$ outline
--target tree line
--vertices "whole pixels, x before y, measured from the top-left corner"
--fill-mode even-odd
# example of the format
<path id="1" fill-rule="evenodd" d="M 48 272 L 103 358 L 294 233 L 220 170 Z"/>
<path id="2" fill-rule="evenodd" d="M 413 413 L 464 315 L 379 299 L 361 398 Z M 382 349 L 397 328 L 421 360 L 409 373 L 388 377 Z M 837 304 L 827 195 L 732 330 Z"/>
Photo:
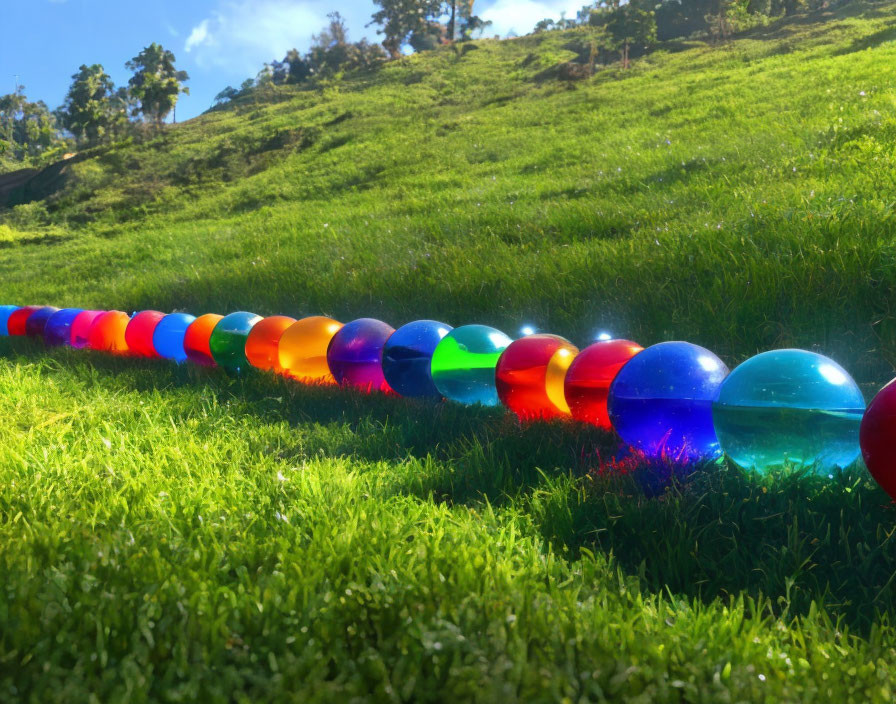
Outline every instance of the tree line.
<path id="1" fill-rule="evenodd" d="M 338 11 L 328 15 L 329 25 L 319 34 L 313 36 L 311 48 L 304 54 L 293 48 L 283 58 L 266 64 L 255 78 L 250 78 L 237 88 L 229 85 L 215 97 L 216 104 L 226 103 L 265 86 L 283 84 L 324 83 L 349 71 L 370 67 L 387 60 L 398 58 L 404 50 L 420 51 L 470 40 L 484 32 L 491 23 L 474 14 L 474 0 L 374 0 L 377 7 L 370 24 L 376 25 L 383 40 L 379 46 L 365 40 L 349 42 L 347 25 Z M 615 55 L 623 68 L 629 68 L 632 51 L 642 52 L 656 42 L 682 38 L 707 38 L 725 41 L 735 32 L 801 11 L 809 11 L 844 3 L 850 0 L 598 0 L 582 7 L 575 18 L 544 18 L 531 30 L 533 34 L 586 26 L 597 30 L 592 43 L 590 64 L 578 76 L 591 74 L 597 57 Z"/>
<path id="2" fill-rule="evenodd" d="M 57 158 L 70 149 L 89 147 L 161 126 L 187 88 L 188 73 L 176 69 L 174 53 L 153 42 L 125 65 L 133 73 L 126 86 L 116 87 L 101 64 L 82 65 L 74 76 L 63 105 L 51 112 L 43 101 L 29 102 L 20 85 L 13 94 L 0 96 L 0 170 L 18 165 L 42 163 Z M 328 15 L 328 25 L 312 37 L 310 49 L 304 54 L 293 48 L 281 59 L 266 64 L 255 78 L 248 79 L 238 88 L 228 86 L 214 98 L 220 105 L 268 85 L 320 83 L 338 79 L 347 71 L 369 68 L 402 55 L 403 51 L 423 51 L 443 45 L 469 41 L 486 30 L 491 23 L 474 14 L 474 0 L 375 0 L 376 10 L 368 26 L 376 25 L 383 40 L 378 44 L 363 40 L 350 42 L 347 24 L 338 11 Z M 587 26 L 594 29 L 589 65 L 577 67 L 576 77 L 593 73 L 596 58 L 615 54 L 623 68 L 629 68 L 632 51 L 641 52 L 655 42 L 684 37 L 707 37 L 722 41 L 737 31 L 800 11 L 820 9 L 846 0 L 602 0 L 583 6 L 574 18 L 544 18 L 531 31 L 537 33 Z"/>
<path id="3" fill-rule="evenodd" d="M 133 73 L 126 86 L 117 87 L 101 64 L 82 65 L 74 75 L 63 104 L 52 112 L 43 101 L 30 102 L 24 92 L 24 86 L 17 86 L 14 93 L 0 96 L 0 166 L 37 164 L 59 157 L 71 149 L 89 147 L 124 137 L 142 128 L 159 127 L 175 108 L 179 96 L 189 92 L 185 84 L 189 79 L 188 73 L 176 69 L 174 53 L 153 42 L 124 65 Z"/>

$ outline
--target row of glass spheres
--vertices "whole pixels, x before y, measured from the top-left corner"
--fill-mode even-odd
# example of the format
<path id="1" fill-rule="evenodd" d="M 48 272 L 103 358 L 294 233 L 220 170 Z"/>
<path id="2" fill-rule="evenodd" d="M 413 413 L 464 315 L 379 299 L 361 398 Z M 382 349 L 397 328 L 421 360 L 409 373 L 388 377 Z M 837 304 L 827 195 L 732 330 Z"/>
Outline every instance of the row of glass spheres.
<path id="1" fill-rule="evenodd" d="M 285 316 L 262 317 L 246 312 L 196 317 L 182 313 L 99 311 L 45 307 L 0 306 L 0 334 L 41 337 L 50 345 L 69 345 L 125 355 L 156 357 L 239 370 L 248 366 L 273 371 L 306 383 L 333 383 L 413 397 L 446 398 L 463 404 L 504 405 L 524 420 L 569 417 L 616 431 L 627 444 L 650 457 L 689 462 L 726 455 L 743 468 L 766 472 L 776 468 L 810 466 L 824 475 L 854 463 L 862 450 L 870 471 L 891 495 L 896 495 L 896 454 L 889 437 L 896 428 L 896 385 L 887 386 L 866 411 L 863 395 L 851 376 L 835 362 L 811 351 L 787 349 L 761 353 L 731 371 L 713 352 L 688 342 L 665 342 L 646 348 L 627 340 L 602 339 L 581 351 L 562 337 L 529 331 L 516 341 L 497 329 L 481 325 L 452 326 L 433 320 L 414 321 L 396 330 L 380 320 L 364 318 L 345 324 L 320 315 L 299 320 Z"/>

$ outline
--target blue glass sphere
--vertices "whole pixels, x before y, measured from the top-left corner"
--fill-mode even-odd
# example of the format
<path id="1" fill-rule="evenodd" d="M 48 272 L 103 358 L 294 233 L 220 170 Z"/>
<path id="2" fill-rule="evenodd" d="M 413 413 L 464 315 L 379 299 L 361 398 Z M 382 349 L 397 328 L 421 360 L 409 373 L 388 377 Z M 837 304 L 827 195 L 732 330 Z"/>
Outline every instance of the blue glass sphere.
<path id="1" fill-rule="evenodd" d="M 60 310 L 49 317 L 44 328 L 44 339 L 46 344 L 50 346 L 71 345 L 71 330 L 73 322 L 78 315 L 83 312 L 83 309 L 68 308 Z"/>
<path id="2" fill-rule="evenodd" d="M 627 444 L 651 457 L 686 462 L 716 457 L 720 451 L 713 424 L 712 403 L 728 371 L 726 365 L 711 351 L 691 343 L 674 341 L 654 345 L 637 354 L 621 368 L 609 389 L 608 410 L 613 427 Z"/>
<path id="3" fill-rule="evenodd" d="M 182 363 L 186 361 L 187 357 L 184 345 L 184 339 L 186 331 L 190 324 L 197 319 L 194 315 L 183 313 L 173 313 L 165 316 L 157 323 L 152 335 L 152 344 L 156 352 L 160 357 Z"/>
<path id="4" fill-rule="evenodd" d="M 33 313 L 27 318 L 25 326 L 25 332 L 28 337 L 37 338 L 43 338 L 44 331 L 47 323 L 51 316 L 58 312 L 58 308 L 50 306 L 46 306 L 39 309 Z"/>
<path id="5" fill-rule="evenodd" d="M 18 306 L 10 305 L 2 305 L 0 308 L 0 336 L 8 336 L 9 332 L 7 326 L 7 322 L 11 314 L 19 308 Z"/>
<path id="6" fill-rule="evenodd" d="M 735 368 L 721 386 L 713 411 L 716 432 L 723 451 L 740 467 L 764 473 L 774 469 L 812 467 L 818 472 L 827 475 L 854 462 L 860 453 L 859 430 L 865 409 L 863 394 L 849 374 L 833 360 L 809 351 L 794 349 L 781 349 L 756 355 Z"/>
<path id="7" fill-rule="evenodd" d="M 438 398 L 442 396 L 432 380 L 431 367 L 432 355 L 439 343 L 453 328 L 446 324 L 431 320 L 419 320 L 405 325 L 397 329 L 388 339 L 383 350 L 382 369 L 387 382 L 394 391 L 405 397 L 426 397 Z"/>

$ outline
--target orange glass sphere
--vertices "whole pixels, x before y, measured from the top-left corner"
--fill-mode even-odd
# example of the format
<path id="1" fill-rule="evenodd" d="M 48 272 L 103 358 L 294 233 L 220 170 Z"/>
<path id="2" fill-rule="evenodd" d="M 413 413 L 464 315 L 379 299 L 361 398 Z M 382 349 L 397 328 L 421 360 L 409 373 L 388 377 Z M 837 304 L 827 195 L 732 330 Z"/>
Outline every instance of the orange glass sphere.
<path id="1" fill-rule="evenodd" d="M 313 316 L 298 320 L 285 330 L 279 341 L 278 349 L 279 363 L 282 373 L 294 379 L 307 383 L 336 384 L 335 379 L 329 369 L 327 358 L 327 352 L 330 342 L 336 333 L 343 327 L 342 323 L 327 317 Z"/>
<path id="2" fill-rule="evenodd" d="M 120 311 L 107 311 L 96 317 L 88 333 L 88 345 L 90 349 L 120 355 L 128 355 L 129 349 L 126 339 L 126 330 L 131 319 L 128 314 Z"/>
<path id="3" fill-rule="evenodd" d="M 564 338 L 555 335 L 533 334 L 514 341 L 504 350 L 498 361 L 495 373 L 496 388 L 501 402 L 523 420 L 546 419 L 567 416 L 570 412 L 563 393 L 563 382 L 566 371 L 578 352 L 577 348 Z"/>
<path id="4" fill-rule="evenodd" d="M 212 356 L 209 343 L 211 334 L 217 324 L 224 316 L 216 314 L 206 314 L 199 317 L 189 325 L 184 336 L 184 350 L 189 361 L 201 366 L 215 366 L 215 362 Z"/>
<path id="5" fill-rule="evenodd" d="M 165 314 L 161 312 L 152 310 L 138 312 L 130 321 L 125 334 L 125 338 L 130 351 L 135 356 L 151 358 L 158 358 L 159 356 L 153 344 L 153 335 L 156 327 Z"/>
<path id="6" fill-rule="evenodd" d="M 280 371 L 279 350 L 279 343 L 285 331 L 297 321 L 293 318 L 279 315 L 265 318 L 253 326 L 248 335 L 245 345 L 245 354 L 248 361 L 252 366 L 262 370 Z"/>
<path id="7" fill-rule="evenodd" d="M 644 349 L 635 342 L 620 339 L 597 342 L 582 350 L 570 366 L 565 378 L 564 393 L 573 418 L 607 429 L 612 428 L 607 408 L 607 400 L 609 388 L 619 371 L 630 359 Z"/>

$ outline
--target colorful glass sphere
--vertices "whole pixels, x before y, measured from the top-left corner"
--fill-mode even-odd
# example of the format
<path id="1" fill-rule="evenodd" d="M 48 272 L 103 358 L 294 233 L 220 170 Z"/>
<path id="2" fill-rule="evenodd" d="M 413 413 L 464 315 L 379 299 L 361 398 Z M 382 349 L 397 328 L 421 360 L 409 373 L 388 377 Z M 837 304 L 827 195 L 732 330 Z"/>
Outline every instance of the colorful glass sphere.
<path id="1" fill-rule="evenodd" d="M 859 429 L 866 406 L 861 390 L 845 370 L 832 360 L 813 352 L 796 349 L 783 349 L 765 352 L 748 359 L 733 370 L 721 385 L 713 410 L 715 430 L 723 452 L 740 467 L 762 473 L 786 467 L 800 468 L 811 467 L 825 475 L 852 464 L 860 454 Z"/>
<path id="2" fill-rule="evenodd" d="M 390 387 L 384 376 L 382 366 L 382 356 L 385 343 L 395 331 L 389 324 L 371 318 L 361 318 L 346 324 L 332 337 L 327 353 L 327 360 L 330 371 L 338 384 L 345 386 L 351 386 L 368 390 L 391 391 Z"/>
<path id="3" fill-rule="evenodd" d="M 7 320 L 7 332 L 9 336 L 24 336 L 26 333 L 26 323 L 29 317 L 41 308 L 40 306 L 26 306 L 18 308 L 10 314 Z"/>
<path id="4" fill-rule="evenodd" d="M 0 336 L 7 336 L 10 334 L 7 327 L 7 323 L 10 316 L 14 311 L 18 310 L 19 306 L 9 305 L 0 306 Z"/>
<path id="5" fill-rule="evenodd" d="M 257 323 L 261 321 L 262 317 L 250 312 L 240 311 L 224 316 L 215 327 L 209 339 L 209 345 L 214 361 L 223 368 L 238 371 L 249 366 L 245 351 L 246 341 L 251 330 Z"/>
<path id="6" fill-rule="evenodd" d="M 127 327 L 131 319 L 128 314 L 120 311 L 107 311 L 96 317 L 88 333 L 88 345 L 91 350 L 107 352 L 118 355 L 127 355 L 129 351 L 125 335 Z"/>
<path id="7" fill-rule="evenodd" d="M 574 419 L 608 429 L 612 428 L 607 408 L 607 399 L 610 385 L 620 370 L 630 359 L 644 349 L 638 344 L 627 340 L 617 339 L 596 342 L 582 350 L 571 363 L 564 381 L 564 395 Z"/>
<path id="8" fill-rule="evenodd" d="M 896 444 L 893 439 L 896 435 L 896 380 L 893 380 L 881 389 L 868 406 L 860 426 L 860 445 L 864 463 L 875 480 L 892 499 L 896 500 Z"/>
<path id="9" fill-rule="evenodd" d="M 82 309 L 69 308 L 60 310 L 55 313 L 48 319 L 44 328 L 44 337 L 45 343 L 49 346 L 62 346 L 71 344 L 71 333 L 72 325 L 77 317 L 84 312 Z"/>
<path id="10" fill-rule="evenodd" d="M 382 366 L 385 378 L 391 388 L 400 395 L 407 397 L 425 397 L 440 398 L 441 395 L 433 382 L 431 372 L 431 361 L 433 353 L 439 343 L 453 328 L 446 324 L 431 320 L 419 320 L 407 324 L 397 329 L 388 339 L 383 349 Z"/>
<path id="11" fill-rule="evenodd" d="M 159 321 L 154 330 L 152 338 L 152 344 L 159 357 L 181 363 L 187 361 L 187 356 L 184 346 L 184 339 L 187 330 L 196 319 L 193 315 L 182 313 L 173 313 L 165 316 Z"/>
<path id="12" fill-rule="evenodd" d="M 506 334 L 494 328 L 482 325 L 466 325 L 454 329 L 443 338 L 434 351 L 431 364 L 432 379 L 439 392 L 448 399 L 467 405 L 479 403 L 488 406 L 496 406 L 500 403 L 495 382 L 495 369 L 502 352 L 513 342 Z"/>
<path id="13" fill-rule="evenodd" d="M 503 352 L 498 361 L 495 372 L 496 389 L 501 402 L 522 420 L 546 419 L 568 416 L 570 412 L 563 393 L 564 379 L 570 364 L 578 353 L 578 349 L 563 337 L 547 334 L 532 334 L 512 342 Z"/>
<path id="14" fill-rule="evenodd" d="M 293 318 L 279 315 L 264 318 L 253 327 L 249 333 L 245 347 L 246 358 L 250 364 L 258 369 L 276 371 L 280 371 L 279 354 L 279 342 L 285 331 L 297 321 Z"/>
<path id="15" fill-rule="evenodd" d="M 200 366 L 216 366 L 210 347 L 210 338 L 214 329 L 224 316 L 216 314 L 205 314 L 197 318 L 187 329 L 184 336 L 184 349 L 189 361 Z"/>
<path id="16" fill-rule="evenodd" d="M 50 317 L 60 310 L 58 308 L 49 306 L 40 308 L 29 316 L 26 321 L 26 325 L 25 334 L 30 337 L 43 337 L 45 327 Z"/>
<path id="17" fill-rule="evenodd" d="M 135 314 L 131 319 L 125 334 L 125 338 L 132 355 L 149 358 L 158 358 L 159 356 L 153 344 L 153 337 L 156 327 L 165 316 L 161 311 L 147 310 Z"/>
<path id="18" fill-rule="evenodd" d="M 610 387 L 608 398 L 608 412 L 614 428 L 627 444 L 651 458 L 661 458 L 681 462 L 717 457 L 720 451 L 713 424 L 712 403 L 728 371 L 724 363 L 711 351 L 691 343 L 675 341 L 653 345 L 633 357 L 619 372 Z"/>
<path id="19" fill-rule="evenodd" d="M 85 310 L 75 317 L 71 325 L 70 340 L 71 346 L 79 349 L 88 347 L 89 341 L 89 332 L 96 319 L 105 311 L 89 310 Z"/>
<path id="20" fill-rule="evenodd" d="M 278 343 L 279 367 L 282 373 L 291 378 L 305 383 L 318 384 L 336 384 L 327 362 L 327 350 L 334 335 L 343 327 L 342 323 L 325 316 L 312 316 L 298 320 L 285 330 Z"/>

